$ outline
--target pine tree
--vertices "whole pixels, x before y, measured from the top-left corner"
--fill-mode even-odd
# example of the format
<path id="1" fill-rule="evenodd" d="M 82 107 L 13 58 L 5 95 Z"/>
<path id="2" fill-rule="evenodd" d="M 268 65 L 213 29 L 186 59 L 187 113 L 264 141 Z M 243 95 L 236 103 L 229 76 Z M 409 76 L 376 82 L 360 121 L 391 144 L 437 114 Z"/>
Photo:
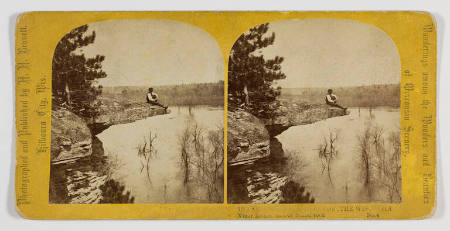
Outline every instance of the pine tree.
<path id="1" fill-rule="evenodd" d="M 55 49 L 52 65 L 52 91 L 54 102 L 60 105 L 66 105 L 71 108 L 73 112 L 85 117 L 95 117 L 96 113 L 96 107 L 92 104 L 96 98 L 101 92 L 101 86 L 96 87 L 93 85 L 98 79 L 106 77 L 106 73 L 102 70 L 102 63 L 106 56 L 98 55 L 92 58 L 86 58 L 84 54 L 79 51 L 79 49 L 85 47 L 94 42 L 96 35 L 94 30 L 90 35 L 86 35 L 89 26 L 85 25 L 73 30 L 67 34 L 60 40 Z"/>
<path id="2" fill-rule="evenodd" d="M 230 97 L 229 102 L 231 106 L 236 106 L 244 104 L 254 114 L 261 117 L 268 117 L 274 108 L 269 105 L 274 102 L 279 94 L 279 89 L 274 89 L 272 86 L 273 81 L 286 78 L 285 74 L 281 70 L 281 64 L 283 61 L 283 57 L 276 56 L 275 58 L 266 60 L 262 54 L 258 54 L 258 51 L 273 44 L 275 40 L 275 34 L 273 33 L 269 36 L 266 35 L 269 29 L 268 23 L 254 27 L 240 36 L 233 46 L 230 56 L 229 61 L 228 85 Z"/>

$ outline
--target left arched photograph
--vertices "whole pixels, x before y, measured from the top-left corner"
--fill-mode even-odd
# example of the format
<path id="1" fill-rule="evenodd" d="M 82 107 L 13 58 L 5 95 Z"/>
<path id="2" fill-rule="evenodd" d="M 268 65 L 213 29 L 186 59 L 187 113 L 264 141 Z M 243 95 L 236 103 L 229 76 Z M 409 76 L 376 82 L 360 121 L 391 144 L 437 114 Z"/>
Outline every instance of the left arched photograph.
<path id="1" fill-rule="evenodd" d="M 200 28 L 184 23 L 166 20 L 111 20 L 84 25 L 74 29 L 61 38 L 55 49 L 52 64 L 52 91 L 51 146 L 49 189 L 49 202 L 53 204 L 172 203 L 224 203 L 224 61 L 220 48 L 214 38 Z"/>

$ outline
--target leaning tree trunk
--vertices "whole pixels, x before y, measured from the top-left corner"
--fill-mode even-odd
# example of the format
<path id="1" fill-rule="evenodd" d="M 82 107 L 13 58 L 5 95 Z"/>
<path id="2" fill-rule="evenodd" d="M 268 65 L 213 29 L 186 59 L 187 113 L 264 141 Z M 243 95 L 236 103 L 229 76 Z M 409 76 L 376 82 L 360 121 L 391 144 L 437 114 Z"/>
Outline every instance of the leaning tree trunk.
<path id="1" fill-rule="evenodd" d="M 67 80 L 65 83 L 65 89 L 64 89 L 66 97 L 66 100 L 68 104 L 71 104 L 70 90 L 69 87 Z"/>
<path id="2" fill-rule="evenodd" d="M 249 103 L 249 96 L 248 91 L 247 84 L 245 84 L 244 87 L 243 91 L 245 99 L 245 105 L 247 105 L 248 107 Z"/>

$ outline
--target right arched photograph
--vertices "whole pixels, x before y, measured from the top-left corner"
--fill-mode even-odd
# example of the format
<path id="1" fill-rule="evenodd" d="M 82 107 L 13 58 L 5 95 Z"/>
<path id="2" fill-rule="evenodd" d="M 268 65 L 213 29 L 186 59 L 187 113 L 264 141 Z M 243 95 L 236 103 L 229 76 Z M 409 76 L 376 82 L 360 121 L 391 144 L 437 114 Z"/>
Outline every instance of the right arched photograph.
<path id="1" fill-rule="evenodd" d="M 400 114 L 400 94 L 401 64 L 397 47 L 386 33 L 374 26 L 356 21 L 336 19 L 307 19 L 303 20 L 285 20 L 256 25 L 238 37 L 230 52 L 228 67 L 227 166 L 227 203 L 236 204 L 311 203 L 400 203 L 402 199 Z"/>

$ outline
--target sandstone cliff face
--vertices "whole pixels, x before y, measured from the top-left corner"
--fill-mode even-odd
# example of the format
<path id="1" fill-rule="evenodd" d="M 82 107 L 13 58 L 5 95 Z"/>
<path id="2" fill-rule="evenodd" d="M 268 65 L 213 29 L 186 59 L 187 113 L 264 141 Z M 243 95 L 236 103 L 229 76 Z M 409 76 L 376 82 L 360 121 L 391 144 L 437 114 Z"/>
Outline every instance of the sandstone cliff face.
<path id="1" fill-rule="evenodd" d="M 258 159 L 266 157 L 270 154 L 270 149 L 269 144 L 270 136 L 263 123 L 258 118 L 247 112 L 242 110 L 232 112 L 228 111 L 228 134 L 227 141 L 228 165 L 230 166 L 249 163 Z"/>
<path id="2" fill-rule="evenodd" d="M 63 108 L 52 110 L 51 142 L 51 163 L 55 164 L 74 161 L 78 159 L 92 154 L 92 136 L 90 130 L 83 119 L 68 110 Z"/>

